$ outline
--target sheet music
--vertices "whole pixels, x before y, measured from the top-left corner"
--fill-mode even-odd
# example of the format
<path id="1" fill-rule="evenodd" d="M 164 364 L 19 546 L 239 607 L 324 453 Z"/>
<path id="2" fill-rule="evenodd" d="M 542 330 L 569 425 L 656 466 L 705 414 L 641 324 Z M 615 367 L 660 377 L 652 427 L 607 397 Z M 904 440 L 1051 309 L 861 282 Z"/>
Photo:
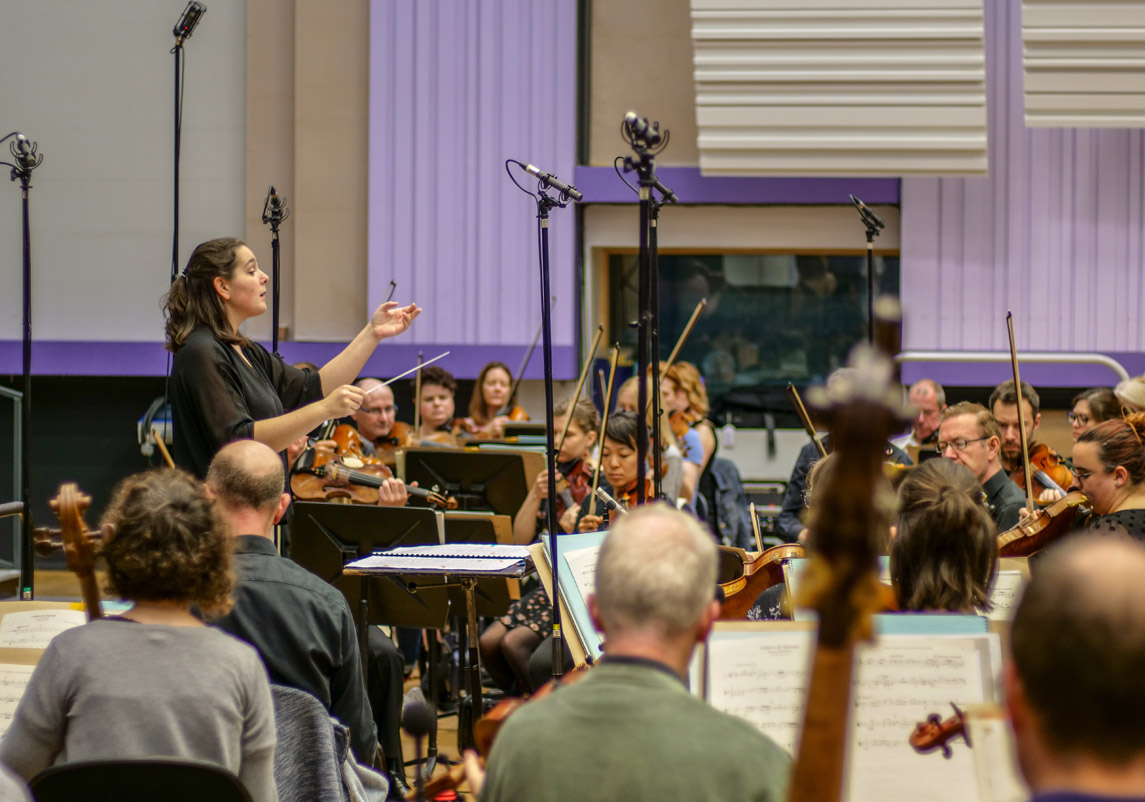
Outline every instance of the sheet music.
<path id="1" fill-rule="evenodd" d="M 0 621 L 0 647 L 45 649 L 51 639 L 61 632 L 87 622 L 86 614 L 82 611 L 62 609 L 9 612 Z"/>
<path id="2" fill-rule="evenodd" d="M 388 554 L 377 554 L 347 564 L 346 569 L 389 569 L 423 573 L 448 573 L 455 572 L 478 573 L 494 573 L 508 570 L 522 565 L 523 560 L 511 557 L 497 558 L 392 556 Z"/>
<path id="3" fill-rule="evenodd" d="M 985 614 L 990 620 L 1011 620 L 1021 594 L 1024 579 L 1021 571 L 999 571 L 994 585 L 991 589 L 990 596 L 993 608 L 990 612 Z"/>
<path id="4" fill-rule="evenodd" d="M 876 645 L 857 648 L 848 749 L 849 772 L 846 799 L 858 801 L 877 799 L 886 802 L 915 802 L 921 798 L 962 802 L 978 797 L 971 753 L 963 744 L 949 761 L 936 754 L 917 755 L 907 741 L 915 725 L 933 712 L 945 717 L 952 713 L 950 702 L 967 703 L 993 699 L 989 663 L 991 634 L 972 638 L 903 636 L 883 637 Z M 796 748 L 809 673 L 813 633 L 805 632 L 726 632 L 708 640 L 707 688 L 709 701 L 719 709 L 744 717 L 793 754 Z"/>
<path id="5" fill-rule="evenodd" d="M 581 594 L 582 598 L 587 602 L 588 596 L 592 594 L 595 588 L 595 569 L 599 553 L 600 547 L 596 546 L 563 553 L 567 564 L 571 570 L 574 581 Z"/>
<path id="6" fill-rule="evenodd" d="M 0 735 L 4 734 L 12 722 L 16 708 L 27 686 L 33 670 L 32 666 L 5 664 L 0 664 Z"/>
<path id="7" fill-rule="evenodd" d="M 512 558 L 517 561 L 528 559 L 530 555 L 527 546 L 480 543 L 453 543 L 442 545 L 426 545 L 398 548 L 379 553 L 392 556 L 431 557 L 449 557 Z"/>
<path id="8" fill-rule="evenodd" d="M 1026 802 L 1031 796 L 1018 772 L 1011 730 L 1004 711 L 1000 705 L 972 705 L 965 711 L 969 738 L 974 745 L 973 754 L 981 802 Z"/>

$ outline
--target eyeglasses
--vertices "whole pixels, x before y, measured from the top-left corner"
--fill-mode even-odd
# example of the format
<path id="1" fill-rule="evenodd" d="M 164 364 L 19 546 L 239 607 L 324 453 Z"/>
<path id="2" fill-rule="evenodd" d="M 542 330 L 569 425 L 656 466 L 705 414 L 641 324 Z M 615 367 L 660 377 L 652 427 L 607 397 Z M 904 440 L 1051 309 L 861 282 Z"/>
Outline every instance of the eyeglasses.
<path id="1" fill-rule="evenodd" d="M 1071 411 L 1067 413 L 1067 418 L 1071 424 L 1076 423 L 1083 426 L 1088 424 L 1091 420 L 1090 416 L 1083 413 L 1075 413 Z"/>
<path id="2" fill-rule="evenodd" d="M 1097 472 L 1080 469 L 1075 466 L 1074 471 L 1076 478 L 1080 481 L 1085 481 L 1091 478 Z M 1103 468 L 1099 473 L 1111 473 L 1113 469 Z"/>
<path id="3" fill-rule="evenodd" d="M 385 415 L 396 414 L 399 408 L 395 405 L 378 408 L 371 408 L 361 407 L 359 411 L 362 413 L 370 415 Z"/>
<path id="4" fill-rule="evenodd" d="M 988 440 L 987 436 L 969 440 L 965 439 L 959 439 L 947 442 L 939 441 L 936 445 L 936 451 L 940 454 L 944 453 L 948 448 L 952 448 L 957 452 L 963 452 L 972 443 Z"/>

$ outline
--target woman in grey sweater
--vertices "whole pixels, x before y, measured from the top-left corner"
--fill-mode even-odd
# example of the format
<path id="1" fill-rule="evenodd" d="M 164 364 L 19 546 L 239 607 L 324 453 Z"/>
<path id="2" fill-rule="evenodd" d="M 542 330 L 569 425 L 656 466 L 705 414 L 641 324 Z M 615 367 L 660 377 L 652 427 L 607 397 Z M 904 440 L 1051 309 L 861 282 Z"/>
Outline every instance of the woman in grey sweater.
<path id="1" fill-rule="evenodd" d="M 186 473 L 166 470 L 132 476 L 119 486 L 105 515 L 102 554 L 107 561 L 110 590 L 135 605 L 120 617 L 99 619 L 67 631 L 53 639 L 36 668 L 10 727 L 0 744 L 0 760 L 26 779 L 52 764 L 74 761 L 160 757 L 199 760 L 220 766 L 239 776 L 256 802 L 277 800 L 273 778 L 274 714 L 265 670 L 254 649 L 214 628 L 208 628 L 189 611 L 194 602 L 206 612 L 224 612 L 230 605 L 231 578 L 229 541 L 202 486 Z"/>

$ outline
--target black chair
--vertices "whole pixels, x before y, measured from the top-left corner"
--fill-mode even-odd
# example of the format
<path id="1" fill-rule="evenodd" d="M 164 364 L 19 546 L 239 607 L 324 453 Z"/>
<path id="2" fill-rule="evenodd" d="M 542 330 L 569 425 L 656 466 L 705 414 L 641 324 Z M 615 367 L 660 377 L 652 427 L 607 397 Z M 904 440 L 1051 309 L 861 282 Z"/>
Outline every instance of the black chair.
<path id="1" fill-rule="evenodd" d="M 157 758 L 134 760 L 84 761 L 49 767 L 32 778 L 29 787 L 36 802 L 186 802 L 252 802 L 250 794 L 237 777 L 221 767 L 196 761 Z"/>

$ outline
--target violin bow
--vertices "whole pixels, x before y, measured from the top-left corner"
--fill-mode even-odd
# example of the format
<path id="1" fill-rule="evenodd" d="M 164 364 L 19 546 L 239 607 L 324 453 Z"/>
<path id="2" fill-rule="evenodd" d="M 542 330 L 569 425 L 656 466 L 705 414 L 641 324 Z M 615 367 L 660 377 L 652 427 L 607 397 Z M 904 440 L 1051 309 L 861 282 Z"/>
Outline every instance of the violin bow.
<path id="1" fill-rule="evenodd" d="M 677 357 L 683 345 L 686 341 L 700 316 L 707 304 L 706 298 L 702 298 L 697 304 L 683 330 L 679 336 L 660 373 L 661 376 L 670 370 L 675 363 Z M 653 399 L 659 395 L 659 387 L 652 388 L 645 412 L 646 416 L 652 407 Z"/>
<path id="2" fill-rule="evenodd" d="M 749 503 L 749 509 L 754 536 L 758 552 L 762 553 L 764 550 L 762 542 L 760 527 L 755 502 Z"/>
<path id="3" fill-rule="evenodd" d="M 601 456 L 594 469 L 590 497 L 595 497 L 598 486 L 601 464 L 603 460 L 603 441 L 611 406 L 615 374 L 620 350 L 619 343 L 614 345 L 610 363 L 610 371 L 603 408 L 604 408 L 597 442 L 601 452 Z"/>
<path id="4" fill-rule="evenodd" d="M 556 448 L 558 457 L 562 449 L 573 418 L 573 411 L 580 398 L 583 388 L 604 331 L 603 325 L 599 325 L 586 359 L 582 367 L 572 399 L 569 403 L 565 424 Z"/>
<path id="5" fill-rule="evenodd" d="M 1037 510 L 1034 499 L 1033 492 L 1032 474 L 1029 459 L 1028 445 L 1024 422 L 1023 400 L 1013 325 L 1012 312 L 1008 311 L 1006 317 L 1009 339 L 1010 352 L 1014 379 L 1020 435 L 1020 443 L 1027 499 L 1027 510 L 1032 514 Z"/>
<path id="6" fill-rule="evenodd" d="M 816 446 L 821 458 L 825 458 L 827 453 L 823 444 L 818 435 L 806 409 L 796 389 L 793 384 L 789 382 L 786 390 L 789 398 L 808 435 Z"/>
<path id="7" fill-rule="evenodd" d="M 515 378 L 506 401 L 502 408 L 495 413 L 494 417 L 508 415 L 512 409 L 519 385 L 528 364 L 542 334 L 543 328 L 543 320 L 542 320 L 515 374 Z M 556 304 L 557 299 L 554 295 L 550 300 L 550 315 L 552 309 Z"/>
<path id="8" fill-rule="evenodd" d="M 420 408 L 421 374 L 420 370 L 423 362 L 423 353 L 419 350 L 418 357 L 418 364 L 416 368 L 415 381 L 414 420 L 414 437 L 420 439 Z"/>
<path id="9" fill-rule="evenodd" d="M 172 469 L 176 467 L 172 457 L 157 426 L 153 426 L 151 431 L 153 439 L 157 447 L 167 466 Z"/>

